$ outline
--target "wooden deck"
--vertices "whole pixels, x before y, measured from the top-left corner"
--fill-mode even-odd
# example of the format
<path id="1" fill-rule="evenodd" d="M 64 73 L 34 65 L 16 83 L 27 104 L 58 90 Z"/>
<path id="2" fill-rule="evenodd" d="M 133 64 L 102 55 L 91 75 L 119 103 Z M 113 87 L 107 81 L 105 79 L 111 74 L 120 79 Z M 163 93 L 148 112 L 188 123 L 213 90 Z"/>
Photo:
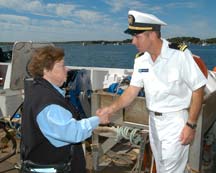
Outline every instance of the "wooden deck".
<path id="1" fill-rule="evenodd" d="M 130 165 L 118 164 L 114 162 L 113 162 L 102 169 L 103 170 L 98 171 L 94 171 L 93 169 L 92 154 L 89 148 L 86 151 L 86 155 L 87 167 L 88 173 L 131 173 L 131 172 L 133 165 Z M 16 154 L 10 158 L 0 164 L 0 173 L 19 173 L 19 170 L 18 170 L 13 167 L 18 164 L 19 166 L 19 149 L 18 149 Z M 213 162 L 208 166 L 203 166 L 202 169 L 201 173 L 214 173 L 216 169 L 216 156 L 215 154 Z M 122 149 L 126 146 L 117 146 Z M 114 150 L 112 151 L 118 150 L 118 148 L 117 148 Z M 132 160 L 134 163 L 134 158 Z M 120 163 L 121 161 L 117 162 Z M 18 142 L 19 144 L 19 139 Z M 11 170 L 12 169 L 14 170 Z"/>

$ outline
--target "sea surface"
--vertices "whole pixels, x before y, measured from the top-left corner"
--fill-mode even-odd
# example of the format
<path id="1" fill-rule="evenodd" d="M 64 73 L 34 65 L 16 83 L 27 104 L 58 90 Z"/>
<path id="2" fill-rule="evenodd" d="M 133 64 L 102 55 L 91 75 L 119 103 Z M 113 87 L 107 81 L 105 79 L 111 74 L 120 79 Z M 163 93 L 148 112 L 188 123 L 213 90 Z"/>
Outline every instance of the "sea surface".
<path id="1" fill-rule="evenodd" d="M 66 43 L 56 43 L 55 45 L 64 49 L 65 53 L 65 61 L 66 65 L 71 66 L 95 67 L 120 68 L 127 69 L 131 69 L 133 68 L 134 58 L 137 52 L 136 47 L 130 44 L 117 45 L 109 44 L 105 45 L 101 44 L 91 44 L 83 46 L 82 44 Z M 204 46 L 198 45 L 189 45 L 189 49 L 191 50 L 193 54 L 200 56 L 207 66 L 209 70 L 212 70 L 216 65 L 216 45 L 208 45 Z M 7 50 L 12 48 L 12 46 L 2 46 L 0 45 L 3 49 L 3 50 Z"/>
<path id="2" fill-rule="evenodd" d="M 65 59 L 66 65 L 78 66 L 91 67 L 99 67 L 120 68 L 124 68 L 129 69 L 133 68 L 134 58 L 137 52 L 135 46 L 130 44 L 116 45 L 109 44 L 107 45 L 96 44 L 90 45 L 85 45 L 85 46 L 77 44 L 57 44 L 55 45 L 64 48 L 65 52 Z M 212 70 L 216 65 L 216 45 L 208 45 L 204 46 L 198 45 L 189 45 L 189 49 L 191 50 L 193 54 L 200 56 L 210 70 Z"/>

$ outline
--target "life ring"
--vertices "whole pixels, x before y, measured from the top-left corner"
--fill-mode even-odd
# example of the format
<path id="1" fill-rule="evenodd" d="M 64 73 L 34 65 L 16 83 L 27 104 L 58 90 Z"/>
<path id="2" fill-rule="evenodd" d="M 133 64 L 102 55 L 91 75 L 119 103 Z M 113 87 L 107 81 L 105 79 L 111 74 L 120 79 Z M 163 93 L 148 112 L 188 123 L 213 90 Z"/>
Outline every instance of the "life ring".
<path id="1" fill-rule="evenodd" d="M 213 69 L 214 72 L 216 72 L 216 65 Z"/>
<path id="2" fill-rule="evenodd" d="M 207 79 L 208 76 L 208 70 L 204 62 L 199 56 L 193 55 L 193 57 L 195 61 L 204 75 Z"/>

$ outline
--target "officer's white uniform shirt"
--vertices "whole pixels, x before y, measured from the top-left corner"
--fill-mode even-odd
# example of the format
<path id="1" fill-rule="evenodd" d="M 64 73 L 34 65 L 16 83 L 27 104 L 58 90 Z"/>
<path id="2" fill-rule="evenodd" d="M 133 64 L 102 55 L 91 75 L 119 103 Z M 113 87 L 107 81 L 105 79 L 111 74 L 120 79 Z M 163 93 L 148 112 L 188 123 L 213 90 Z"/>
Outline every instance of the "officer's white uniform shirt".
<path id="1" fill-rule="evenodd" d="M 155 62 L 152 61 L 150 54 L 146 52 L 141 56 L 135 59 L 134 70 L 130 84 L 130 85 L 140 87 L 144 87 L 144 92 L 145 90 L 147 108 L 152 111 L 163 112 L 171 112 L 180 110 L 188 108 L 190 104 L 192 92 L 197 89 L 206 84 L 207 80 L 193 59 L 191 52 L 187 49 L 183 51 L 171 48 L 169 48 L 169 42 L 162 38 L 163 43 L 162 45 L 161 54 L 157 58 Z"/>

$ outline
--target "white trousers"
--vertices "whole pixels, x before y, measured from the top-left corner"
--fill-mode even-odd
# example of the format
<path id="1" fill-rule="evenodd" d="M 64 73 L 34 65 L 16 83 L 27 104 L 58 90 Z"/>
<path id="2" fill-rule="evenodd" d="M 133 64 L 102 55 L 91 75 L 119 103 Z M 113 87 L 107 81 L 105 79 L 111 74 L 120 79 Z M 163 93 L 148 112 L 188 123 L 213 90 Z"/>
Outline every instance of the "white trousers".
<path id="1" fill-rule="evenodd" d="M 185 173 L 185 169 L 187 164 L 189 151 L 189 145 L 182 145 L 180 141 L 180 135 L 184 126 L 185 126 L 186 122 L 188 118 L 188 111 L 186 110 L 181 110 L 181 111 L 166 113 L 160 116 L 157 116 L 152 112 L 149 113 L 149 124 L 150 122 L 149 129 L 149 134 L 150 142 L 153 154 L 155 159 L 156 165 L 157 173 Z"/>

